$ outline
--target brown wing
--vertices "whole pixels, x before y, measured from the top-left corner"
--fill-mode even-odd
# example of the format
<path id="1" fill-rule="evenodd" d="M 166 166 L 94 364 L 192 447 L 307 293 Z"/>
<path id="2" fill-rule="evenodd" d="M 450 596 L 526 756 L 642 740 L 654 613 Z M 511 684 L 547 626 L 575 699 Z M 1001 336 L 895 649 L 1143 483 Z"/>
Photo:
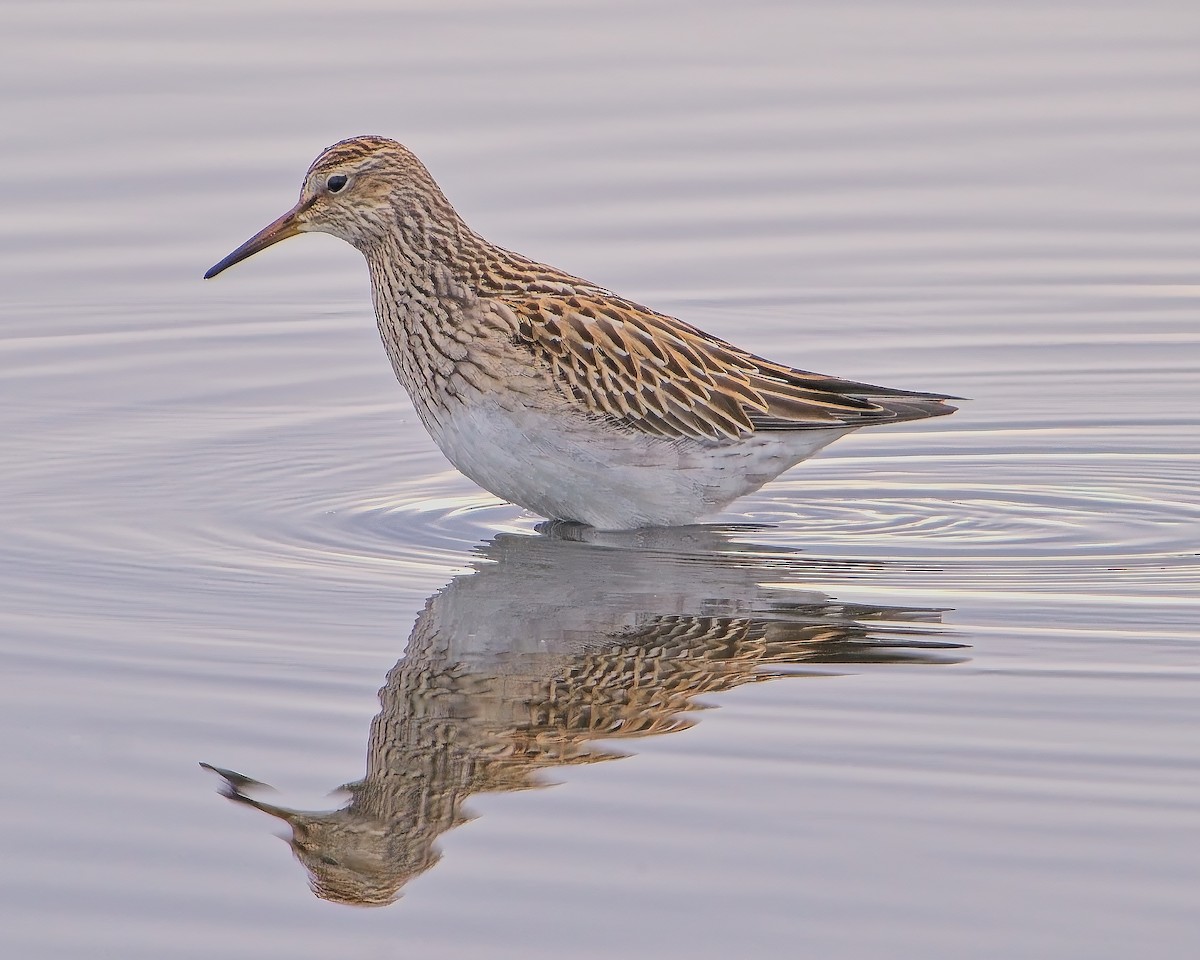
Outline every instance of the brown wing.
<path id="1" fill-rule="evenodd" d="M 746 436 L 757 430 L 796 430 L 852 427 L 952 413 L 941 395 L 906 392 L 799 371 L 758 357 L 683 323 L 602 291 L 577 291 L 497 297 L 516 319 L 515 337 L 546 362 L 565 393 L 594 413 L 610 416 L 644 432 L 664 437 L 718 440 Z"/>

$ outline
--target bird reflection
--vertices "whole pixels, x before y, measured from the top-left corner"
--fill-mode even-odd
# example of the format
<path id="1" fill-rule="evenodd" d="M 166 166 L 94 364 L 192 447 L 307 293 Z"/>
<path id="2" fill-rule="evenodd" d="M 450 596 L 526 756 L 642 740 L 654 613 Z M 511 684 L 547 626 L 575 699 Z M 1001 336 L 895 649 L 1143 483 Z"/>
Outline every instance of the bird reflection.
<path id="1" fill-rule="evenodd" d="M 555 767 L 614 759 L 612 741 L 677 732 L 691 726 L 696 697 L 783 675 L 803 675 L 802 664 L 952 663 L 938 610 L 839 602 L 796 584 L 874 563 L 808 560 L 789 550 L 738 541 L 748 528 L 697 527 L 607 535 L 573 524 L 548 524 L 535 535 L 502 535 L 478 548 L 472 571 L 457 577 L 428 600 L 413 628 L 404 656 L 390 671 L 380 692 L 381 710 L 372 722 L 364 778 L 344 787 L 349 801 L 337 811 L 309 812 L 273 805 L 253 796 L 264 785 L 235 772 L 203 764 L 224 778 L 224 795 L 288 823 L 291 846 L 319 898 L 373 906 L 393 902 L 406 882 L 438 862 L 437 837 L 468 820 L 463 801 L 477 792 L 522 790 L 545 784 L 542 772 Z"/>

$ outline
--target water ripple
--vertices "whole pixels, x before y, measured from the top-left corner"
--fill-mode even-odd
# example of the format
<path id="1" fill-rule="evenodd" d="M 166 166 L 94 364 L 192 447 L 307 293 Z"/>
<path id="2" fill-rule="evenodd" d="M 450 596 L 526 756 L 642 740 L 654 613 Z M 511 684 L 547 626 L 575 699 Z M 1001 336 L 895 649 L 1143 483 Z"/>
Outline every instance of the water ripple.
<path id="1" fill-rule="evenodd" d="M 1053 455 L 965 455 L 901 460 L 912 467 L 899 471 L 887 460 L 844 458 L 803 467 L 763 490 L 744 510 L 746 518 L 779 525 L 774 535 L 801 541 L 811 548 L 867 557 L 886 549 L 889 555 L 922 559 L 997 576 L 996 586 L 1020 583 L 1031 589 L 1060 588 L 1067 584 L 1095 586 L 1099 574 L 1109 582 L 1183 585 L 1194 580 L 1199 562 L 1193 532 L 1200 527 L 1200 505 L 1195 502 L 1189 477 L 1195 474 L 1198 458 L 1183 455 L 1135 456 L 1069 451 Z"/>
<path id="2" fill-rule="evenodd" d="M 274 308 L 245 323 L 186 332 L 187 351 L 150 307 L 129 314 L 118 332 L 9 339 L 4 347 L 25 375 L 25 405 L 11 409 L 8 511 L 41 510 L 42 521 L 27 525 L 19 548 L 28 563 L 49 562 L 69 548 L 81 564 L 116 566 L 169 556 L 198 569 L 294 572 L 345 582 L 417 572 L 426 580 L 461 570 L 474 546 L 500 532 L 528 532 L 539 520 L 483 492 L 447 466 L 387 377 L 371 339 L 351 310 L 313 324 L 277 319 Z M 834 561 L 855 560 L 854 576 L 892 577 L 892 567 L 870 565 L 881 559 L 932 566 L 971 579 L 972 589 L 1051 591 L 1091 588 L 1180 592 L 1195 580 L 1200 509 L 1193 492 L 1200 454 L 1162 452 L 1179 425 L 1157 426 L 1136 419 L 995 422 L 995 405 L 985 402 L 966 406 L 954 421 L 931 430 L 866 431 L 795 469 L 717 519 L 767 526 L 751 539 Z M 55 394 L 65 377 L 82 383 L 119 372 L 127 388 L 127 403 L 78 409 Z M 175 383 L 190 370 L 199 346 L 207 364 L 225 359 L 226 377 L 198 398 L 174 398 Z M 1021 376 L 1012 372 L 988 389 L 1014 388 Z M 394 401 L 383 404 L 365 368 Z"/>

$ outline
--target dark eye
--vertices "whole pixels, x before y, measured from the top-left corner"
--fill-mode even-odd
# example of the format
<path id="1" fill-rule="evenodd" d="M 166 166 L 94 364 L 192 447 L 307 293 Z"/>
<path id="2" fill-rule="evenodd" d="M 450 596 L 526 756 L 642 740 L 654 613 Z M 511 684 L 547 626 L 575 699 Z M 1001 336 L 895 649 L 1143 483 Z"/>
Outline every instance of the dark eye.
<path id="1" fill-rule="evenodd" d="M 337 174 L 329 177 L 325 185 L 330 193 L 335 193 L 341 190 L 347 183 L 347 176 L 341 174 Z"/>

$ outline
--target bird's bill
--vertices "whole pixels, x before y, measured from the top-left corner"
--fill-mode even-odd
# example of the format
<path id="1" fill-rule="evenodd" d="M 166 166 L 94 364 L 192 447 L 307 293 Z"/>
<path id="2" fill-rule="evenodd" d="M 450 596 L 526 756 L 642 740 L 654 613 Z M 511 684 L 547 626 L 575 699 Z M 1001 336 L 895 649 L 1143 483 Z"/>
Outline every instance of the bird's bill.
<path id="1" fill-rule="evenodd" d="M 302 202 L 249 239 L 212 267 L 204 275 L 204 279 L 211 279 L 231 266 L 280 241 L 296 235 L 303 230 L 299 217 L 311 203 Z"/>

